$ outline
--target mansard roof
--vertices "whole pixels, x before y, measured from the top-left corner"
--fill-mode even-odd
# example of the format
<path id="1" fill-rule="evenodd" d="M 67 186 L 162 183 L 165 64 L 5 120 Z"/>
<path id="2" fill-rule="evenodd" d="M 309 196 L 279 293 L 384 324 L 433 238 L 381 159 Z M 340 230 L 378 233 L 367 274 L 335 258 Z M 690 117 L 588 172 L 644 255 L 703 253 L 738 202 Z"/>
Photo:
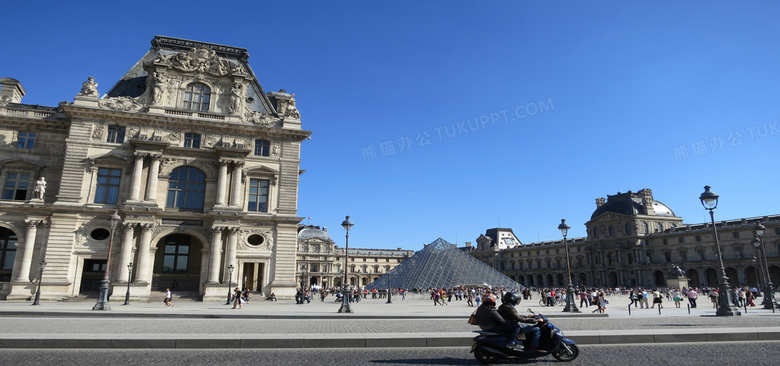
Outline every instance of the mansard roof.
<path id="1" fill-rule="evenodd" d="M 149 70 L 154 69 L 157 64 L 180 72 L 197 74 L 202 79 L 239 76 L 250 81 L 250 87 L 246 92 L 247 105 L 252 111 L 264 114 L 277 115 L 276 110 L 252 71 L 248 62 L 249 55 L 246 49 L 223 45 L 162 36 L 155 36 L 151 42 L 152 47 L 107 93 L 107 97 L 126 97 L 137 98 L 146 92 L 148 84 Z"/>
<path id="2" fill-rule="evenodd" d="M 523 288 L 523 286 L 467 253 L 460 250 L 454 245 L 439 237 L 438 239 L 429 244 L 386 274 L 366 287 L 368 289 L 388 289 L 388 281 L 391 288 L 450 288 L 460 286 L 475 286 L 513 288 Z"/>

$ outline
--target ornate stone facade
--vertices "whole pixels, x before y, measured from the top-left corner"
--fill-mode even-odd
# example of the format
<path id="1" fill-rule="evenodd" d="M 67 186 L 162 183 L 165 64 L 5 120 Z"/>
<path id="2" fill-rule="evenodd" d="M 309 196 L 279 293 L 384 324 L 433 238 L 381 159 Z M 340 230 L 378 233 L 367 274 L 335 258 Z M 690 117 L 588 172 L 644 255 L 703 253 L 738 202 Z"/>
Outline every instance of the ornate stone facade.
<path id="1" fill-rule="evenodd" d="M 47 263 L 42 276 L 42 299 L 62 299 L 96 291 L 107 265 L 107 252 L 111 250 L 109 269 L 113 290 L 124 293 L 129 280 L 132 298 L 143 299 L 167 287 L 207 300 L 223 300 L 228 286 L 241 286 L 263 294 L 274 292 L 280 299 L 293 297 L 297 284 L 296 255 L 298 222 L 297 195 L 300 166 L 300 144 L 312 133 L 302 129 L 299 114 L 289 112 L 294 96 L 267 94 L 250 70 L 246 49 L 159 36 L 152 39 L 152 48 L 101 98 L 96 80 L 90 76 L 72 102 L 61 102 L 56 108 L 21 104 L 25 91 L 16 79 L 0 78 L 0 181 L 4 182 L 0 210 L 5 213 L 0 221 L 0 298 L 23 299 L 31 297 L 41 260 Z M 123 221 L 112 230 L 109 218 L 116 209 Z M 46 192 L 33 191 L 37 179 L 46 176 Z"/>
<path id="2" fill-rule="evenodd" d="M 297 274 L 300 287 L 340 287 L 344 280 L 345 248 L 339 248 L 331 238 L 326 228 L 308 225 L 299 227 L 298 239 L 297 260 Z M 364 287 L 376 280 L 416 253 L 412 250 L 394 249 L 379 249 L 349 248 L 348 269 L 347 277 L 351 288 Z"/>
<path id="3" fill-rule="evenodd" d="M 622 286 L 665 286 L 668 273 L 676 266 L 680 267 L 692 287 L 717 287 L 720 270 L 711 224 L 683 224 L 683 219 L 676 216 L 669 207 L 654 199 L 649 188 L 636 192 L 620 193 L 596 200 L 597 207 L 592 216 L 586 223 L 587 237 L 568 239 L 572 280 L 573 285 L 618 287 Z M 772 282 L 776 285 L 780 284 L 780 215 L 766 216 L 716 222 L 725 268 L 731 284 L 757 286 L 764 283 L 765 268 L 768 267 Z M 510 229 L 490 229 L 477 239 L 477 247 L 463 248 L 476 257 L 526 286 L 537 287 L 555 286 L 562 287 L 568 283 L 564 240 L 524 244 L 517 241 L 515 245 L 505 245 L 503 238 L 516 239 Z M 759 222 L 766 228 L 762 242 L 765 250 L 768 266 L 762 264 L 763 258 L 754 245 L 754 229 Z"/>

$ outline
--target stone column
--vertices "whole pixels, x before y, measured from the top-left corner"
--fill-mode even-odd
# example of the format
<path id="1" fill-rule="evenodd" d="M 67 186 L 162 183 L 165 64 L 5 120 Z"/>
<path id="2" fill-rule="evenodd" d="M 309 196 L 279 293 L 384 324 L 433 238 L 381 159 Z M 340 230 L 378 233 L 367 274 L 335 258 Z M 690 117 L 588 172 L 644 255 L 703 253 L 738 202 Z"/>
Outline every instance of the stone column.
<path id="1" fill-rule="evenodd" d="M 210 258 L 210 263 L 208 275 L 207 283 L 212 284 L 219 283 L 219 273 L 221 261 L 222 233 L 224 229 L 223 227 L 212 227 L 211 247 Z"/>
<path id="2" fill-rule="evenodd" d="M 131 194 L 128 200 L 131 201 L 139 201 L 140 197 L 141 182 L 143 167 L 143 161 L 146 154 L 136 153 L 135 156 L 135 161 L 133 171 L 131 187 Z"/>
<path id="3" fill-rule="evenodd" d="M 151 239 L 153 226 L 155 225 L 146 223 L 141 225 L 142 230 L 140 240 L 140 244 L 138 250 L 138 261 L 135 272 L 137 282 L 151 283 L 152 269 L 153 259 L 150 254 Z"/>
<path id="4" fill-rule="evenodd" d="M 133 236 L 136 223 L 123 223 L 123 235 L 121 243 L 121 252 L 120 261 L 117 278 L 119 282 L 126 282 L 130 280 L 128 271 L 127 270 L 127 265 L 131 263 L 132 261 Z"/>
<path id="5" fill-rule="evenodd" d="M 242 207 L 242 188 L 243 168 L 244 162 L 234 162 L 233 179 L 233 189 L 232 193 L 231 206 L 238 207 Z"/>
<path id="6" fill-rule="evenodd" d="M 219 168 L 218 180 L 216 205 L 220 206 L 224 206 L 226 203 L 227 177 L 227 172 L 229 161 L 225 160 L 220 160 L 219 163 L 220 167 Z"/>
<path id="7" fill-rule="evenodd" d="M 30 272 L 35 243 L 37 232 L 37 225 L 41 222 L 38 220 L 26 220 L 27 228 L 25 238 L 23 256 L 19 272 L 13 282 L 30 282 Z"/>
<path id="8" fill-rule="evenodd" d="M 156 203 L 157 189 L 158 182 L 159 178 L 159 170 L 160 164 L 162 157 L 161 155 L 152 155 L 150 167 L 148 173 L 146 194 L 145 201 L 150 201 Z"/>
<path id="9" fill-rule="evenodd" d="M 229 227 L 228 242 L 228 249 L 225 254 L 227 259 L 226 264 L 224 271 L 224 278 L 227 279 L 230 277 L 227 267 L 233 264 L 234 268 L 232 278 L 235 280 L 239 278 L 239 271 L 237 263 L 237 252 L 238 236 L 240 229 L 239 227 Z"/>

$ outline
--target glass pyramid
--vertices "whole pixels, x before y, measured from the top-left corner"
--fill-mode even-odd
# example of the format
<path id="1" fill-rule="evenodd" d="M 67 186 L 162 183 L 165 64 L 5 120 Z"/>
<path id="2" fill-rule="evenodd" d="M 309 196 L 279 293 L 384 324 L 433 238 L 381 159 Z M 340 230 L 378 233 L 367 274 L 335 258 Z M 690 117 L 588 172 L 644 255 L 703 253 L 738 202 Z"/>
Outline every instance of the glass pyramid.
<path id="1" fill-rule="evenodd" d="M 367 286 L 367 290 L 388 288 L 388 277 L 390 287 L 407 289 L 420 288 L 450 288 L 462 286 L 467 287 L 481 287 L 519 289 L 525 288 L 508 277 L 443 239 L 438 238 L 386 274 Z"/>

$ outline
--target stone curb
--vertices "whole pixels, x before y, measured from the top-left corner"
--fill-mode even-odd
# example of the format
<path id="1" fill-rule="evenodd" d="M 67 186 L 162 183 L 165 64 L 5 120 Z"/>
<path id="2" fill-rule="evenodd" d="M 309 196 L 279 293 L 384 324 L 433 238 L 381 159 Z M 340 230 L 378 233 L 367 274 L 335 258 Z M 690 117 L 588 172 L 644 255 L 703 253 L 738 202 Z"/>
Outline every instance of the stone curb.
<path id="1" fill-rule="evenodd" d="M 365 314 L 311 313 L 306 314 L 296 313 L 257 314 L 245 313 L 224 314 L 216 313 L 209 314 L 203 313 L 135 313 L 104 311 L 97 312 L 91 311 L 78 312 L 66 311 L 22 311 L 0 311 L 0 317 L 65 317 L 69 318 L 90 317 L 119 318 L 175 318 L 210 319 L 279 319 L 283 320 L 296 319 L 314 319 L 327 320 L 350 319 L 468 319 L 468 314 L 433 314 L 427 313 L 405 314 L 400 313 L 396 314 Z M 548 318 L 590 318 L 609 317 L 609 314 L 555 314 L 551 315 L 544 315 Z"/>
<path id="2" fill-rule="evenodd" d="M 98 339 L 92 334 L 59 334 L 55 336 L 49 335 L 0 334 L 0 349 L 14 348 L 23 349 L 54 348 L 81 349 L 266 349 L 323 348 L 385 348 L 408 347 L 466 347 L 472 345 L 474 333 L 455 332 L 457 333 L 420 333 L 298 334 L 271 334 L 238 336 L 234 335 L 190 334 L 141 334 L 129 335 L 107 334 Z M 626 331 L 570 331 L 565 334 L 580 345 L 710 342 L 780 341 L 780 327 L 745 331 L 726 329 L 707 329 L 679 331 L 675 333 L 659 333 L 655 331 L 630 330 Z"/>

